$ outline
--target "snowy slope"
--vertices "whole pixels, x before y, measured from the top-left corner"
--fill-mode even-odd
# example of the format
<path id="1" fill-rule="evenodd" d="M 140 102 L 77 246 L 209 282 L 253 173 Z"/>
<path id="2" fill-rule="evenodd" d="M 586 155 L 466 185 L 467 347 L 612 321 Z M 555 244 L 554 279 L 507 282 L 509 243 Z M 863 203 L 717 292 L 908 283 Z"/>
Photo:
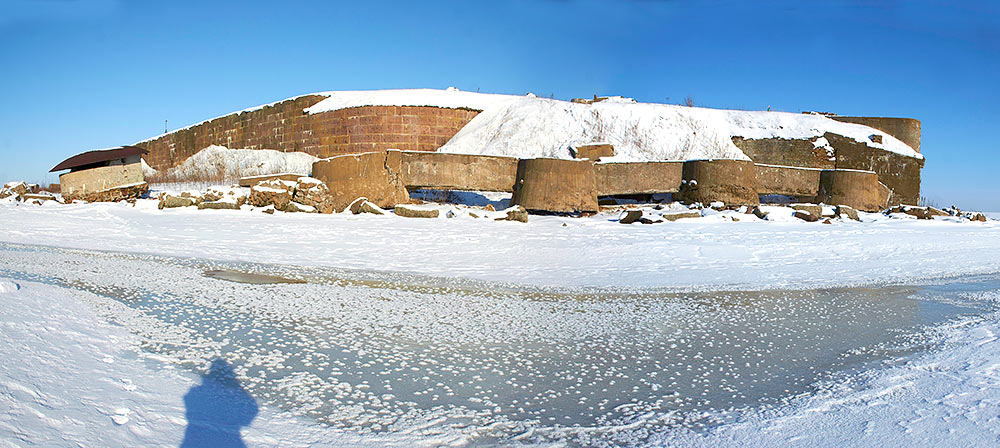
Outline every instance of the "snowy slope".
<path id="1" fill-rule="evenodd" d="M 242 177 L 278 173 L 297 173 L 307 175 L 312 172 L 312 163 L 319 159 L 306 153 L 298 152 L 283 152 L 274 150 L 244 149 L 232 149 L 221 146 L 213 145 L 203 149 L 187 159 L 179 166 L 169 169 L 162 173 L 166 181 L 208 180 L 233 182 Z"/>

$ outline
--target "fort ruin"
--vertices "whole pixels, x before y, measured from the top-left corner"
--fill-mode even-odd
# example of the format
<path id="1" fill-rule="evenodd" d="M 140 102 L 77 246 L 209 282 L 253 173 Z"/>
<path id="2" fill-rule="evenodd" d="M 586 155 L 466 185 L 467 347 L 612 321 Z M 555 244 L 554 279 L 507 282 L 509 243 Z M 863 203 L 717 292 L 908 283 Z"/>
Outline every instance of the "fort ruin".
<path id="1" fill-rule="evenodd" d="M 361 195 L 386 208 L 408 201 L 407 190 L 424 189 L 512 192 L 512 202 L 531 210 L 555 212 L 590 212 L 598 210 L 598 197 L 668 193 L 685 202 L 723 202 L 730 205 L 758 204 L 762 196 L 783 195 L 804 201 L 846 205 L 871 212 L 899 204 L 916 204 L 920 191 L 920 171 L 925 161 L 920 151 L 920 121 L 906 118 L 824 116 L 812 114 L 726 111 L 620 101 L 602 107 L 607 98 L 578 102 L 454 91 L 414 90 L 406 91 L 334 92 L 305 95 L 210 120 L 134 144 L 149 152 L 144 158 L 153 169 L 169 170 L 209 145 L 306 153 L 321 158 L 307 174 L 325 181 L 337 199 L 338 211 Z M 517 137 L 533 118 L 545 122 L 547 110 L 520 122 L 518 112 L 534 107 L 549 108 L 569 116 L 583 115 L 595 107 L 584 128 L 567 130 L 570 140 L 545 145 Z M 671 120 L 691 114 L 707 123 L 683 135 L 671 129 Z M 645 141 L 648 134 L 662 131 L 670 140 Z M 695 155 L 681 160 L 668 160 L 661 154 Z M 556 132 L 571 128 L 554 121 Z M 546 135 L 543 122 L 537 135 Z M 730 127 L 718 130 L 717 122 Z"/>

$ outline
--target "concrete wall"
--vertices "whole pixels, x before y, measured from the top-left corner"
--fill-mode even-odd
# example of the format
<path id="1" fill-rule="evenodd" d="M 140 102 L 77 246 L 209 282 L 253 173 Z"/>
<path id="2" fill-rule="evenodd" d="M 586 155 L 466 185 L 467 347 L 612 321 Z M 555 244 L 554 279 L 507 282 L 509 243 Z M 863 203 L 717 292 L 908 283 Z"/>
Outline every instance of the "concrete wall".
<path id="1" fill-rule="evenodd" d="M 814 148 L 810 140 L 764 139 L 751 139 L 733 138 L 734 143 L 744 151 L 755 163 L 762 164 L 829 169 L 865 170 L 875 172 L 881 181 L 892 191 L 889 205 L 904 204 L 916 204 L 919 198 L 920 186 L 920 173 L 925 159 L 916 159 L 891 152 L 870 147 L 864 143 L 832 133 L 825 133 L 824 137 L 835 150 L 831 161 L 825 150 Z"/>
<path id="2" fill-rule="evenodd" d="M 139 156 L 131 156 L 123 162 L 118 160 L 114 161 L 114 165 L 97 167 L 66 173 L 60 175 L 60 187 L 63 195 L 67 197 L 77 197 L 121 186 L 144 182 L 144 178 L 139 161 Z"/>
<path id="3" fill-rule="evenodd" d="M 756 170 L 757 192 L 762 195 L 784 195 L 802 197 L 815 197 L 818 193 L 822 169 L 817 169 L 755 164 Z"/>
<path id="4" fill-rule="evenodd" d="M 917 159 L 887 151 L 870 148 L 865 144 L 846 137 L 826 132 L 825 136 L 836 151 L 836 168 L 843 169 L 874 171 L 878 176 L 878 180 L 890 189 L 891 193 L 888 205 L 907 204 L 916 205 L 919 199 L 920 189 L 920 175 L 925 159 Z"/>
<path id="5" fill-rule="evenodd" d="M 446 190 L 463 190 L 513 192 L 518 162 L 516 158 L 428 152 L 402 152 L 402 181 L 408 189 L 423 188 Z"/>
<path id="6" fill-rule="evenodd" d="M 859 124 L 871 127 L 882 131 L 902 141 L 918 152 L 920 152 L 921 130 L 921 122 L 915 119 L 907 118 L 875 117 L 839 116 L 831 116 L 828 118 L 843 122 Z"/>
<path id="7" fill-rule="evenodd" d="M 835 168 L 835 160 L 831 160 L 825 149 L 815 147 L 811 140 L 805 139 L 784 139 L 778 138 L 756 139 L 745 139 L 741 137 L 733 137 L 733 143 L 751 159 L 756 163 L 775 165 L 827 169 Z"/>
<path id="8" fill-rule="evenodd" d="M 343 211 L 351 202 L 360 197 L 364 197 L 381 207 L 390 207 L 409 201 L 409 195 L 402 182 L 401 167 L 401 151 L 381 151 L 358 154 L 339 156 L 318 161 L 313 164 L 312 177 L 325 181 L 333 196 L 334 208 L 338 211 Z"/>
<path id="9" fill-rule="evenodd" d="M 284 101 L 253 111 L 227 115 L 190 128 L 176 131 L 153 140 L 134 145 L 150 151 L 145 160 L 154 168 L 160 170 L 176 166 L 201 149 L 214 144 L 232 148 L 265 149 L 305 152 L 318 157 L 325 157 L 391 149 L 433 151 L 444 144 L 479 112 L 475 110 L 409 106 L 365 106 L 307 115 L 302 110 L 319 102 L 326 97 L 310 95 Z"/>
<path id="10" fill-rule="evenodd" d="M 753 162 L 741 160 L 692 160 L 683 163 L 682 174 L 682 180 L 679 196 L 684 202 L 692 203 L 699 202 L 706 205 L 712 202 L 720 201 L 728 205 L 736 205 L 745 204 L 750 205 L 759 203 L 756 178 L 756 168 Z"/>
<path id="11" fill-rule="evenodd" d="M 556 212 L 595 212 L 599 209 L 598 204 L 593 163 L 588 160 L 581 161 L 556 159 L 525 159 L 519 161 L 515 186 L 511 201 L 511 205 L 520 205 L 529 210 Z"/>
<path id="12" fill-rule="evenodd" d="M 636 162 L 634 163 L 598 163 L 594 165 L 597 189 L 597 194 L 603 196 L 637 194 L 672 193 L 679 191 L 681 183 L 683 162 Z"/>

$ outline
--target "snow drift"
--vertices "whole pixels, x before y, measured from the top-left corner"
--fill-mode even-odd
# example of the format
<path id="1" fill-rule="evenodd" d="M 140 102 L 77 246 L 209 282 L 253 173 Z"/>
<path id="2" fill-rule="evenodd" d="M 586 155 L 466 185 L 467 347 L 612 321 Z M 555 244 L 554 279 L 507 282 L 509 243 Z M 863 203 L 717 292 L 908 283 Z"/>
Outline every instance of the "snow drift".
<path id="1" fill-rule="evenodd" d="M 243 149 L 232 149 L 221 146 L 213 145 L 203 149 L 186 160 L 182 164 L 161 173 L 155 173 L 149 181 L 153 182 L 202 181 L 235 183 L 239 178 L 243 177 L 286 172 L 307 175 L 311 173 L 313 162 L 319 159 L 311 155 L 300 152 L 284 152 L 273 150 Z"/>

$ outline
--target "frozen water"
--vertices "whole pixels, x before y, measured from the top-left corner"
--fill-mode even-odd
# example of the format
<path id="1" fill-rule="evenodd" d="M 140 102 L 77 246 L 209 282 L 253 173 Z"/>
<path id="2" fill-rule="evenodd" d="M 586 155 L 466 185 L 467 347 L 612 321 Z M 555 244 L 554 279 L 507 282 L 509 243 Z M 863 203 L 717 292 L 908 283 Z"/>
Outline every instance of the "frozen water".
<path id="1" fill-rule="evenodd" d="M 236 375 L 257 400 L 337 429 L 372 435 L 389 432 L 428 435 L 458 431 L 476 443 L 557 442 L 590 446 L 640 443 L 671 429 L 701 430 L 719 424 L 741 409 L 779 405 L 790 397 L 809 392 L 821 381 L 925 348 L 924 327 L 960 316 L 993 311 L 994 303 L 975 301 L 973 292 L 1000 289 L 997 278 L 984 277 L 938 285 L 784 291 L 678 293 L 649 288 L 635 290 L 524 287 L 491 282 L 377 272 L 230 262 L 0 244 L 0 276 L 85 290 L 107 298 L 102 314 L 140 337 L 143 346 L 165 362 L 194 368 L 209 359 L 224 358 L 232 362 Z M 300 284 L 251 284 L 219 281 L 202 275 L 206 270 L 246 273 L 307 281 Z"/>

